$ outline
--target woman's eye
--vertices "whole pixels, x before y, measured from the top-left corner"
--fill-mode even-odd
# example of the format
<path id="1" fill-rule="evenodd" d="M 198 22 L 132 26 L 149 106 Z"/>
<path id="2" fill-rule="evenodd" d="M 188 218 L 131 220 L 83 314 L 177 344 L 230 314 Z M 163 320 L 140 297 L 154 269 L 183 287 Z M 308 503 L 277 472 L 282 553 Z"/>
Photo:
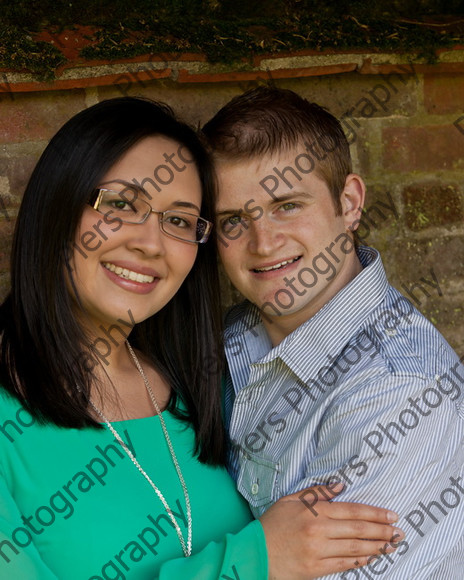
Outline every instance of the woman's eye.
<path id="1" fill-rule="evenodd" d="M 114 210 L 118 212 L 128 213 L 129 212 L 133 213 L 137 213 L 137 209 L 135 205 L 132 203 L 118 199 L 119 200 L 116 200 L 110 201 L 108 205 Z"/>
<path id="2" fill-rule="evenodd" d="M 192 224 L 186 219 L 182 217 L 178 216 L 169 216 L 165 221 L 171 225 L 172 225 L 179 228 L 191 228 Z"/>
<path id="3" fill-rule="evenodd" d="M 129 203 L 122 200 L 115 200 L 109 203 L 111 204 L 114 209 L 122 211 L 125 210 L 131 209 Z"/>
<path id="4" fill-rule="evenodd" d="M 136 196 L 132 199 L 125 198 L 123 194 L 119 194 L 115 192 L 106 192 L 101 201 L 100 207 L 107 208 L 111 209 L 112 211 L 124 213 L 129 212 L 137 213 L 136 200 Z"/>

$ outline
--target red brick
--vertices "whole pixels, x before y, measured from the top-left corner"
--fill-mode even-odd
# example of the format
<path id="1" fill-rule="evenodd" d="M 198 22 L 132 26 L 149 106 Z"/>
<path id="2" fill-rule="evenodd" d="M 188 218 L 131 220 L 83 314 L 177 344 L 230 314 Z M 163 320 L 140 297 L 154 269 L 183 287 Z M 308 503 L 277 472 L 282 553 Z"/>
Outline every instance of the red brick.
<path id="1" fill-rule="evenodd" d="M 405 211 L 406 225 L 413 231 L 420 231 L 431 227 L 444 226 L 462 222 L 464 217 L 462 203 L 460 193 L 458 187 L 454 184 L 430 183 L 415 184 L 405 187 L 403 191 L 403 199 Z"/>
<path id="2" fill-rule="evenodd" d="M 14 143 L 28 141 L 48 140 L 72 115 L 85 108 L 85 91 L 74 91 L 64 93 L 46 93 L 38 98 L 34 95 L 15 95 L 13 100 L 2 100 L 0 112 L 0 143 Z"/>
<path id="3" fill-rule="evenodd" d="M 464 142 L 463 135 L 452 124 L 443 126 L 411 127 L 388 127 L 383 129 L 383 157 L 384 169 L 402 172 L 409 171 L 431 171 L 443 169 L 458 169 L 464 166 L 464 159 L 462 153 Z"/>
<path id="4" fill-rule="evenodd" d="M 430 64 L 412 63 L 412 65 L 416 74 L 432 75 L 439 74 L 460 74 L 464 73 L 464 62 L 442 62 L 440 63 Z M 359 69 L 360 74 L 388 74 L 395 71 L 399 65 L 395 64 L 372 64 L 371 59 L 367 58 L 363 63 Z"/>
<path id="5" fill-rule="evenodd" d="M 462 113 L 464 102 L 464 75 L 447 75 L 426 75 L 424 78 L 424 102 L 426 109 L 429 113 L 441 114 L 458 113 Z"/>
<path id="6" fill-rule="evenodd" d="M 179 70 L 178 82 L 190 82 L 201 83 L 246 81 L 260 79 L 264 80 L 275 79 L 299 78 L 311 76 L 317 76 L 344 73 L 355 71 L 357 67 L 357 63 L 347 63 L 334 65 L 305 67 L 297 68 L 278 69 L 270 71 L 262 71 L 258 70 L 252 71 L 232 71 L 220 73 L 191 73 L 185 69 Z"/>
<path id="7" fill-rule="evenodd" d="M 92 87 L 98 87 L 112 85 L 117 85 L 142 84 L 149 81 L 172 77 L 172 69 L 155 69 L 141 68 L 137 71 L 135 66 L 132 72 L 129 68 L 126 72 L 115 74 L 99 76 L 68 79 L 58 79 L 51 82 L 43 82 L 35 81 L 18 83 L 9 85 L 9 89 L 14 99 L 16 92 L 24 93 L 35 92 L 70 90 Z"/>

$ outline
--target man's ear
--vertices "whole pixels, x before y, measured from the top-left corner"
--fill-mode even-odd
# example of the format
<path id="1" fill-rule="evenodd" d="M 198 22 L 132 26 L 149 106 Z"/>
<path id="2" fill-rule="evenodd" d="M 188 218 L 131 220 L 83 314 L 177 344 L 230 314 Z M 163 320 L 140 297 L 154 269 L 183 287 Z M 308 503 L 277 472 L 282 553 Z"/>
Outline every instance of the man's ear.
<path id="1" fill-rule="evenodd" d="M 365 185 L 361 177 L 356 174 L 349 174 L 346 179 L 344 188 L 341 197 L 342 213 L 345 223 L 346 230 L 352 231 L 357 229 L 361 217 L 365 199 Z"/>

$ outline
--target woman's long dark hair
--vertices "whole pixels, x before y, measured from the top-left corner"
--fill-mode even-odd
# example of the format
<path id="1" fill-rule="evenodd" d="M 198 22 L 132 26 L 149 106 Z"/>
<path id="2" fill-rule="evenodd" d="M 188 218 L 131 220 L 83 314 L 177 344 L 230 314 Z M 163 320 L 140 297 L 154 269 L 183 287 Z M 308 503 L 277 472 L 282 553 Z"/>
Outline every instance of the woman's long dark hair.
<path id="1" fill-rule="evenodd" d="M 95 352 L 73 313 L 73 301 L 68 282 L 72 275 L 70 264 L 77 230 L 84 208 L 96 186 L 110 168 L 128 149 L 145 137 L 156 135 L 168 137 L 184 146 L 192 155 L 200 176 L 203 194 L 201 216 L 213 221 L 214 175 L 210 159 L 194 130 L 176 118 L 169 106 L 144 99 L 126 97 L 104 101 L 79 113 L 65 124 L 50 142 L 37 164 L 26 189 L 17 220 L 12 249 L 11 274 L 11 291 L 0 308 L 0 380 L 4 388 L 17 397 L 39 421 L 67 427 L 99 426 L 89 412 L 89 393 L 94 379 L 89 361 L 96 365 Z M 196 452 L 203 463 L 221 464 L 224 460 L 224 435 L 221 417 L 220 375 L 221 371 L 221 338 L 218 278 L 214 244 L 212 240 L 200 248 L 194 267 L 175 296 L 159 313 L 136 326 L 131 334 L 131 342 L 150 358 L 172 387 L 171 410 L 192 423 L 196 433 Z"/>

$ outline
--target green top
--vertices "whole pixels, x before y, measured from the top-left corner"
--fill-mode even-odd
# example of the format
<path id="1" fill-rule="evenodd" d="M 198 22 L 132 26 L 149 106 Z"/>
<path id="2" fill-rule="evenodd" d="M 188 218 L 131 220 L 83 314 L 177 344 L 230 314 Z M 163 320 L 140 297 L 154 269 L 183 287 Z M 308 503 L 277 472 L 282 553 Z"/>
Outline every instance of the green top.
<path id="1" fill-rule="evenodd" d="M 252 521 L 248 506 L 238 493 L 225 469 L 203 465 L 193 457 L 194 435 L 192 428 L 165 411 L 163 416 L 189 492 L 193 525 L 193 556 L 184 558 L 177 534 L 159 498 L 108 430 L 61 428 L 51 424 L 41 425 L 14 399 L 0 388 L 0 578 L 12 580 L 155 580 L 192 579 L 205 580 L 268 580 L 267 557 L 264 534 L 259 521 Z M 168 502 L 186 539 L 187 529 L 185 498 L 157 416 L 113 423 L 116 429 Z"/>

